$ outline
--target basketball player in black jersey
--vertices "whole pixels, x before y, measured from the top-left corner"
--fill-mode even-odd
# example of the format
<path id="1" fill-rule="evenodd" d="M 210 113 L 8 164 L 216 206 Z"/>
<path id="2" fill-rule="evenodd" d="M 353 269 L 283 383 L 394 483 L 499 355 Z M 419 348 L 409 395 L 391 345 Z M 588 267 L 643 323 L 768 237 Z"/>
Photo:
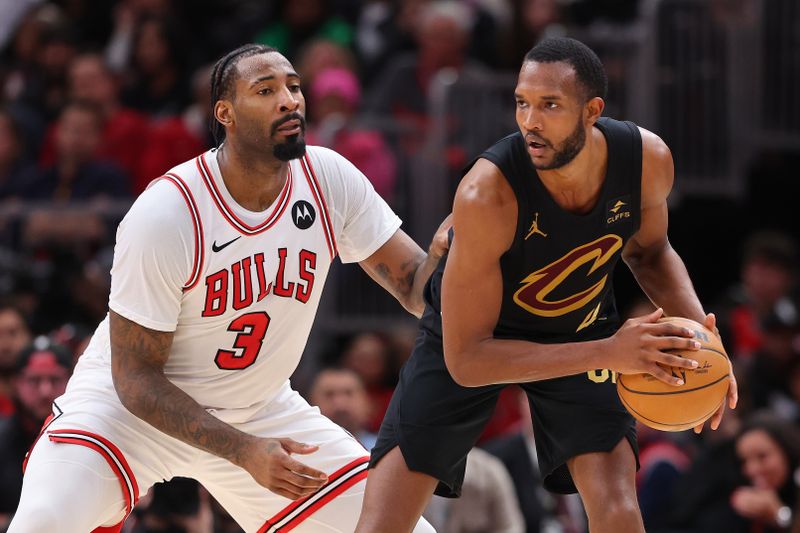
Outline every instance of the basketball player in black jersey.
<path id="1" fill-rule="evenodd" d="M 503 385 L 516 382 L 527 392 L 532 411 L 538 458 L 546 489 L 559 493 L 580 492 L 593 533 L 644 532 L 634 487 L 638 453 L 633 419 L 620 404 L 615 388 L 617 373 L 649 373 L 668 384 L 681 385 L 680 379 L 657 365 L 691 369 L 697 363 L 668 354 L 671 349 L 698 349 L 690 330 L 657 321 L 663 314 L 692 318 L 715 330 L 714 316 L 705 314 L 682 262 L 667 240 L 667 197 L 672 186 L 674 170 L 670 151 L 658 136 L 631 123 L 602 118 L 607 81 L 601 62 L 588 47 L 572 39 L 548 39 L 530 50 L 521 68 L 515 94 L 518 132 L 506 137 L 479 156 L 463 178 L 454 200 L 454 237 L 450 251 L 426 285 L 426 306 L 414 352 L 402 372 L 375 447 L 358 533 L 398 533 L 410 531 L 432 495 L 459 496 L 467 456 L 491 414 Z M 610 281 L 619 258 L 625 261 L 658 311 L 620 323 Z M 732 409 L 738 396 L 733 375 L 727 401 Z M 712 417 L 711 428 L 718 428 L 724 406 Z"/>

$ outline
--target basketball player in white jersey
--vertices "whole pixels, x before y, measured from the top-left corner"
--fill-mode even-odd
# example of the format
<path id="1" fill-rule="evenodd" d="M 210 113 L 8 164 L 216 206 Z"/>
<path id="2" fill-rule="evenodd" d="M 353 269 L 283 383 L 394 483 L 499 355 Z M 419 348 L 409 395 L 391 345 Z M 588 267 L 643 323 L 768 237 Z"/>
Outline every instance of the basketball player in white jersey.
<path id="1" fill-rule="evenodd" d="M 302 355 L 331 262 L 338 255 L 343 262 L 357 262 L 416 316 L 422 312 L 422 287 L 447 246 L 446 227 L 440 228 L 427 256 L 399 227 L 401 222 L 353 165 L 330 149 L 304 146 L 304 102 L 299 79 L 288 60 L 272 48 L 250 44 L 228 54 L 217 63 L 212 78 L 215 124 L 226 136 L 222 146 L 178 166 L 153 183 L 136 201 L 118 229 L 108 316 L 98 327 L 64 394 L 54 402 L 54 412 L 29 455 L 20 505 L 9 531 L 13 533 L 85 533 L 91 531 L 117 532 L 139 497 L 157 482 L 181 475 L 199 480 L 247 532 L 351 532 L 357 523 L 367 471 L 368 453 L 346 432 L 319 413 L 290 388 L 288 380 Z M 416 531 L 434 531 L 423 520 Z"/>

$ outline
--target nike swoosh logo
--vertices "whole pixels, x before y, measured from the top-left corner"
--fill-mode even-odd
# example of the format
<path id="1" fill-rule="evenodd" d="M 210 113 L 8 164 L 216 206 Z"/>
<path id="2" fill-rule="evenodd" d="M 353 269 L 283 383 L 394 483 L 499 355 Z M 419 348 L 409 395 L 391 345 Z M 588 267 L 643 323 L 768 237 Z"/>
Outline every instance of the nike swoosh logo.
<path id="1" fill-rule="evenodd" d="M 234 242 L 241 238 L 241 235 L 225 243 L 218 246 L 215 240 L 212 244 L 212 251 L 214 252 L 218 252 L 222 250 Z"/>

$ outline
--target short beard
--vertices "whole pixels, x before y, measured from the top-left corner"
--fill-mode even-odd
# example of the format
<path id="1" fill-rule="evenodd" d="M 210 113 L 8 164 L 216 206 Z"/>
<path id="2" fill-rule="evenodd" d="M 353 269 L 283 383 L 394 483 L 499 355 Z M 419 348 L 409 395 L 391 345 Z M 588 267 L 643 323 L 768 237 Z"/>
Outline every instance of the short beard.
<path id="1" fill-rule="evenodd" d="M 272 151 L 275 158 L 281 161 L 286 162 L 299 158 L 305 155 L 306 149 L 306 145 L 305 140 L 301 133 L 296 135 L 288 137 L 286 142 L 274 145 Z"/>
<path id="2" fill-rule="evenodd" d="M 549 164 L 539 165 L 534 164 L 535 168 L 539 170 L 550 170 L 560 168 L 571 162 L 580 152 L 585 145 L 586 135 L 584 127 L 580 119 L 575 129 L 570 135 L 562 144 L 559 150 L 555 154 L 552 160 Z"/>

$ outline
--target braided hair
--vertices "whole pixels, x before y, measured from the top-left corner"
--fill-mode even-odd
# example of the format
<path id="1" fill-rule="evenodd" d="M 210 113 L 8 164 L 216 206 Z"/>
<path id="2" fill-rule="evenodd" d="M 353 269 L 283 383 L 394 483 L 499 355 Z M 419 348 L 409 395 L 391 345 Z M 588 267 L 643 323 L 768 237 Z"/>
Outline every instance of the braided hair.
<path id="1" fill-rule="evenodd" d="M 225 138 L 225 130 L 222 124 L 215 118 L 214 107 L 218 101 L 229 97 L 232 92 L 236 68 L 240 60 L 252 56 L 279 51 L 275 48 L 260 44 L 246 44 L 228 53 L 217 61 L 213 68 L 211 79 L 211 93 L 212 117 L 211 130 L 216 146 L 220 145 Z"/>

